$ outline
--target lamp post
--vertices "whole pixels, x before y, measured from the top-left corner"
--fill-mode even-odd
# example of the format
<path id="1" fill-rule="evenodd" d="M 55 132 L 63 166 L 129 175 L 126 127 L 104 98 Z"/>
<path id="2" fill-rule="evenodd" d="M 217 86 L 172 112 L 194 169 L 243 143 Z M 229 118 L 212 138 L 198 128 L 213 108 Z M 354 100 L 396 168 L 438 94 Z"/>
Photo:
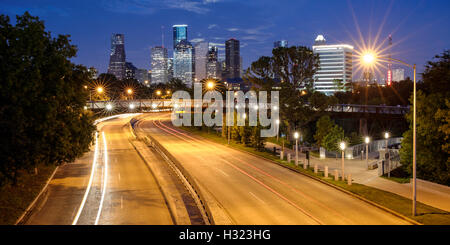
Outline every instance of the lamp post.
<path id="1" fill-rule="evenodd" d="M 367 136 L 365 137 L 366 151 L 366 165 L 369 166 L 368 163 L 368 147 L 370 142 L 370 138 Z"/>
<path id="2" fill-rule="evenodd" d="M 277 143 L 279 140 L 279 127 L 280 121 L 278 118 L 276 121 L 276 125 L 277 129 L 276 127 L 277 135 Z"/>
<path id="3" fill-rule="evenodd" d="M 362 62 L 370 65 L 371 64 L 375 63 L 377 59 L 388 61 L 393 61 L 406 66 L 413 69 L 413 74 L 413 174 L 412 195 L 412 215 L 416 217 L 416 64 L 411 65 L 403 61 L 389 57 L 387 58 L 382 58 L 376 57 L 376 55 L 372 53 L 367 53 L 362 56 Z"/>
<path id="4" fill-rule="evenodd" d="M 387 132 L 385 132 L 384 135 L 386 147 L 386 151 L 385 155 L 387 153 L 388 170 L 388 178 L 390 178 L 390 155 L 389 151 L 388 146 L 389 133 Z"/>
<path id="5" fill-rule="evenodd" d="M 346 144 L 345 142 L 341 142 L 339 146 L 341 150 L 342 154 L 341 170 L 342 172 L 342 180 L 345 181 L 344 163 L 344 159 L 345 153 Z"/>
<path id="6" fill-rule="evenodd" d="M 296 132 L 294 134 L 295 141 L 296 139 L 295 152 L 295 163 L 297 167 L 298 165 L 298 142 L 299 134 L 300 133 Z"/>

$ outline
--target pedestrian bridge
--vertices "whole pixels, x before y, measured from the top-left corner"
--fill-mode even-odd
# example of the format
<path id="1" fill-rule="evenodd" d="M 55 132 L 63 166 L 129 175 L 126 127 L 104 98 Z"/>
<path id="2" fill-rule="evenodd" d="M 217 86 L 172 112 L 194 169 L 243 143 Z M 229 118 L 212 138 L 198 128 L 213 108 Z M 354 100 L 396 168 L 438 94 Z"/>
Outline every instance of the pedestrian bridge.
<path id="1" fill-rule="evenodd" d="M 185 103 L 175 103 L 170 99 L 145 99 L 141 100 L 124 100 L 102 101 L 88 101 L 86 105 L 86 109 L 97 110 L 114 110 L 138 112 L 152 111 L 153 110 L 171 109 L 188 105 Z M 328 107 L 327 111 L 335 113 L 347 113 L 370 114 L 379 114 L 402 115 L 406 114 L 409 110 L 409 106 L 394 106 L 372 105 L 339 104 Z M 192 107 L 201 105 L 204 109 L 209 105 L 200 101 L 191 100 L 190 106 Z M 258 106 L 262 106 L 267 108 L 271 108 L 270 104 L 266 104 L 264 105 L 258 104 Z"/>

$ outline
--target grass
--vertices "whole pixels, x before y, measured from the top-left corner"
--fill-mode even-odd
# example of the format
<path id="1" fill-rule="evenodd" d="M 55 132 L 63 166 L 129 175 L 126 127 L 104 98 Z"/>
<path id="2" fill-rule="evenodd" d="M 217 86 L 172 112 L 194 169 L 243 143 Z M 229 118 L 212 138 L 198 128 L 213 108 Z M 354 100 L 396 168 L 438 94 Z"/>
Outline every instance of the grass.
<path id="1" fill-rule="evenodd" d="M 416 203 L 417 216 L 411 216 L 412 204 L 412 200 L 396 194 L 361 184 L 353 183 L 349 186 L 346 182 L 340 181 L 335 181 L 332 175 L 325 179 L 323 172 L 319 171 L 319 173 L 315 174 L 312 168 L 307 169 L 303 169 L 303 167 L 298 167 L 293 163 L 289 163 L 281 159 L 270 151 L 259 151 L 253 148 L 244 146 L 244 145 L 231 142 L 229 147 L 255 154 L 297 171 L 322 180 L 328 183 L 346 190 L 392 210 L 418 222 L 427 225 L 450 225 L 450 213 L 433 207 L 419 202 Z M 192 127 L 180 127 L 187 131 L 203 137 L 214 142 L 226 145 L 228 140 L 213 132 L 209 133 L 198 130 Z M 391 180 L 401 181 L 402 178 L 395 177 L 391 177 Z"/>
<path id="2" fill-rule="evenodd" d="M 18 177 L 16 185 L 6 184 L 0 187 L 0 225 L 14 225 L 17 220 L 40 192 L 55 169 L 55 166 L 47 166 L 42 164 L 41 166 L 38 166 L 38 175 L 24 171 L 21 172 L 19 177 Z"/>

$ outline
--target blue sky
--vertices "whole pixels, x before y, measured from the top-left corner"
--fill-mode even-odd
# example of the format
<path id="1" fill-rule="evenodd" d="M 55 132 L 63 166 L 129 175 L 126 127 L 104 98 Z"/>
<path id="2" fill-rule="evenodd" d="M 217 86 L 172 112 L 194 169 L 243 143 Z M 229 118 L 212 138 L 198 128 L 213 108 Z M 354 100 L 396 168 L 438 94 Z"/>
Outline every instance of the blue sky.
<path id="1" fill-rule="evenodd" d="M 112 33 L 124 33 L 125 37 L 127 60 L 133 62 L 137 67 L 150 69 L 150 47 L 162 44 L 162 25 L 164 30 L 165 44 L 171 54 L 172 40 L 172 24 L 189 24 L 188 35 L 191 41 L 202 40 L 223 45 L 226 40 L 232 37 L 241 41 L 241 52 L 245 69 L 260 56 L 270 55 L 274 40 L 288 39 L 290 45 L 300 45 L 311 46 L 317 34 L 323 34 L 329 44 L 340 43 L 350 44 L 358 48 L 362 46 L 362 38 L 366 43 L 378 37 L 378 45 L 392 32 L 394 42 L 393 57 L 417 64 L 420 72 L 427 61 L 446 49 L 450 49 L 450 0 L 298 0 L 294 1 L 280 0 L 129 0 L 66 1 L 52 0 L 1 0 L 0 5 L 0 13 L 12 16 L 28 11 L 44 20 L 47 28 L 54 34 L 70 34 L 73 44 L 77 45 L 79 50 L 74 62 L 96 67 L 102 72 L 106 72 L 109 59 L 110 37 Z"/>

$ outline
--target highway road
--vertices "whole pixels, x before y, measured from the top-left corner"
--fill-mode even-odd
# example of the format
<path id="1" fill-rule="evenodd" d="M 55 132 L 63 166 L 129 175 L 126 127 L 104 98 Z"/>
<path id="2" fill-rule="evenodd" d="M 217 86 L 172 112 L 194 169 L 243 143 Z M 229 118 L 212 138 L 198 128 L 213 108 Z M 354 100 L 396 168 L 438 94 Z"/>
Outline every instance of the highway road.
<path id="1" fill-rule="evenodd" d="M 167 113 L 153 113 L 144 118 L 136 125 L 137 129 L 151 135 L 165 147 L 184 167 L 201 187 L 201 192 L 206 192 L 217 204 L 212 212 L 220 211 L 227 217 L 219 219 L 218 223 L 265 225 L 299 224 L 304 225 L 363 224 L 410 224 L 391 214 L 324 184 L 265 160 L 198 137 L 172 126 Z"/>
<path id="2" fill-rule="evenodd" d="M 103 122 L 97 125 L 98 135 L 96 143 L 89 152 L 75 162 L 61 166 L 48 186 L 48 190 L 39 202 L 26 224 L 43 225 L 68 225 L 72 224 L 83 225 L 126 225 L 130 224 L 137 225 L 169 225 L 174 223 L 165 200 L 153 176 L 147 166 L 130 143 L 128 139 L 130 135 L 129 129 L 123 127 L 132 118 L 124 117 Z"/>

